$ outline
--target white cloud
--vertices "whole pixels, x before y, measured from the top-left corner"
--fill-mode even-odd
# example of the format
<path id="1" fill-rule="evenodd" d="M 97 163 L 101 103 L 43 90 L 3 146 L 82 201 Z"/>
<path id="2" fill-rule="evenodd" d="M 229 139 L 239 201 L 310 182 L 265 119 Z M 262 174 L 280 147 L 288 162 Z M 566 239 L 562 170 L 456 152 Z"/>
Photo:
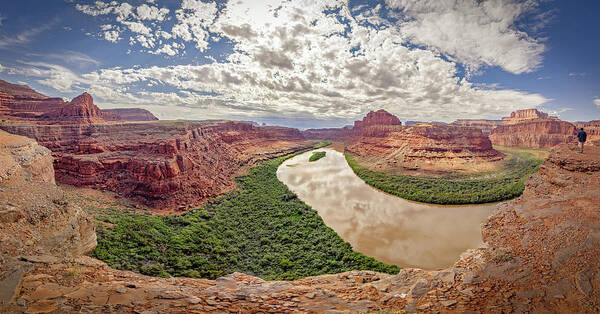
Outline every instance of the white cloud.
<path id="1" fill-rule="evenodd" d="M 111 42 L 115 43 L 121 39 L 119 36 L 119 33 L 120 32 L 112 30 L 114 31 L 108 31 L 104 32 L 104 39 L 110 42 Z"/>
<path id="2" fill-rule="evenodd" d="M 56 23 L 56 19 L 44 25 L 26 30 L 19 33 L 14 36 L 5 36 L 0 39 L 0 49 L 9 49 L 15 46 L 24 45 L 32 41 L 36 36 L 45 31 L 49 29 L 52 25 Z"/>
<path id="3" fill-rule="evenodd" d="M 355 118 L 369 110 L 383 108 L 404 118 L 415 120 L 432 120 L 449 121 L 459 118 L 496 118 L 517 109 L 536 107 L 549 100 L 541 95 L 497 87 L 476 86 L 458 74 L 457 61 L 473 66 L 490 62 L 517 72 L 532 61 L 509 61 L 486 54 L 487 48 L 466 48 L 449 61 L 439 56 L 440 49 L 414 48 L 404 28 L 386 24 L 379 16 L 384 7 L 364 8 L 361 16 L 354 16 L 344 0 L 306 1 L 302 2 L 270 0 L 256 2 L 228 1 L 219 13 L 214 3 L 185 0 L 175 14 L 174 25 L 169 32 L 162 24 L 143 21 L 133 14 L 120 21 L 112 3 L 96 4 L 94 8 L 81 8 L 81 12 L 112 14 L 116 25 L 103 31 L 108 32 L 121 27 L 126 35 L 134 47 L 138 45 L 149 53 L 174 56 L 182 52 L 186 44 L 191 43 L 201 51 L 207 49 L 210 38 L 225 38 L 234 42 L 233 53 L 220 63 L 213 56 L 212 63 L 101 69 L 73 77 L 66 68 L 67 78 L 61 81 L 54 72 L 62 69 L 48 67 L 36 74 L 47 85 L 62 90 L 84 87 L 106 104 L 155 106 L 163 118 L 177 118 L 276 117 L 326 119 Z M 515 20 L 503 18 L 504 13 L 486 12 L 484 16 L 497 16 L 500 24 Z M 507 37 L 512 39 L 511 27 L 498 27 L 498 32 L 508 29 Z M 466 51 L 475 56 L 458 57 Z M 466 35 L 453 40 L 466 40 Z M 520 42 L 516 40 L 516 49 L 520 48 Z"/>
<path id="4" fill-rule="evenodd" d="M 398 24 L 399 30 L 404 37 L 416 44 L 426 46 L 451 56 L 460 62 L 475 70 L 483 65 L 498 66 L 509 72 L 517 74 L 535 71 L 540 65 L 545 47 L 541 40 L 536 39 L 518 29 L 515 24 L 523 15 L 537 8 L 537 2 L 533 0 L 518 1 L 510 0 L 492 0 L 488 1 L 466 0 L 452 0 L 448 1 L 428 0 L 386 0 L 387 4 L 392 8 L 401 10 L 404 15 Z"/>
<path id="5" fill-rule="evenodd" d="M 572 72 L 568 73 L 568 76 L 571 77 L 582 77 L 586 76 L 586 73 L 584 72 Z"/>
<path id="6" fill-rule="evenodd" d="M 600 108 L 600 98 L 596 98 L 598 99 L 594 99 L 593 102 L 596 106 Z"/>
<path id="7" fill-rule="evenodd" d="M 153 6 L 149 6 L 146 4 L 142 4 L 136 8 L 136 12 L 139 19 L 144 20 L 152 20 L 163 21 L 165 17 L 169 12 L 170 11 L 166 8 L 160 8 Z"/>

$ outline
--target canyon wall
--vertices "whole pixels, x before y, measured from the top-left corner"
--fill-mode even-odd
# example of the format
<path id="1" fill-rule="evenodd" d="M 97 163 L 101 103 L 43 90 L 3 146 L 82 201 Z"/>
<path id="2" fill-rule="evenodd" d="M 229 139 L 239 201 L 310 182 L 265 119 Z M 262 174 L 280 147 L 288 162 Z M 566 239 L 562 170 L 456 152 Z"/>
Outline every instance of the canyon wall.
<path id="1" fill-rule="evenodd" d="M 279 127 L 255 127 L 247 123 L 227 121 L 219 122 L 157 122 L 140 123 L 45 125 L 11 124 L 0 126 L 3 130 L 36 139 L 40 144 L 52 150 L 56 159 L 54 165 L 57 180 L 62 183 L 113 191 L 152 207 L 160 209 L 175 209 L 181 206 L 194 206 L 235 188 L 232 179 L 241 168 L 252 165 L 257 161 L 289 153 L 297 149 L 310 146 L 311 142 L 304 141 L 299 130 Z"/>
<path id="2" fill-rule="evenodd" d="M 152 121 L 159 120 L 149 111 L 144 109 L 138 108 L 117 108 L 115 109 L 102 109 L 103 118 L 107 121 Z"/>
<path id="3" fill-rule="evenodd" d="M 495 162 L 502 160 L 505 155 L 493 149 L 490 140 L 479 129 L 453 126 L 426 124 L 421 124 L 413 126 L 403 127 L 394 129 L 378 128 L 376 134 L 366 133 L 354 138 L 346 147 L 346 151 L 353 155 L 358 162 L 373 170 L 388 172 L 419 171 L 451 172 L 493 170 Z"/>
<path id="4" fill-rule="evenodd" d="M 489 135 L 492 129 L 500 125 L 504 125 L 504 122 L 500 120 L 493 120 L 473 119 L 460 119 L 451 123 L 451 125 L 468 127 L 472 127 L 480 129 L 485 135 Z"/>
<path id="5" fill-rule="evenodd" d="M 140 108 L 121 108 L 101 110 L 94 104 L 92 96 L 87 93 L 80 95 L 69 102 L 65 102 L 62 98 L 52 98 L 37 92 L 26 85 L 21 85 L 13 84 L 0 80 L 0 116 L 1 120 L 24 121 L 31 123 L 48 124 L 64 124 L 101 123 L 109 121 L 153 121 L 158 119 L 148 111 Z"/>
<path id="6" fill-rule="evenodd" d="M 533 148 L 552 148 L 558 145 L 568 143 L 572 143 L 576 142 L 576 129 L 574 125 L 568 122 L 558 120 L 546 119 L 536 119 L 498 126 L 492 130 L 489 137 L 493 144 L 508 146 L 517 146 Z"/>
<path id="7" fill-rule="evenodd" d="M 573 131 L 575 127 L 571 123 L 559 120 L 557 117 L 550 116 L 546 113 L 541 112 L 536 109 L 525 109 L 512 112 L 509 117 L 503 117 L 502 120 L 490 120 L 464 119 L 456 120 L 452 125 L 475 127 L 481 129 L 483 133 L 488 134 L 493 144 L 508 146 L 517 146 L 533 148 L 552 148 L 558 145 L 573 142 L 575 133 Z"/>
<path id="8" fill-rule="evenodd" d="M 435 123 L 421 123 L 408 126 L 402 126 L 401 121 L 395 116 L 381 109 L 375 112 L 370 112 L 360 121 L 356 121 L 353 128 L 348 127 L 337 129 L 310 129 L 303 132 L 305 137 L 345 142 L 345 151 L 353 155 L 358 163 L 374 170 L 394 173 L 417 172 L 427 172 L 431 175 L 435 172 L 462 171 L 468 172 L 493 170 L 498 166 L 497 162 L 503 159 L 504 155 L 493 149 L 489 139 L 480 129 Z"/>

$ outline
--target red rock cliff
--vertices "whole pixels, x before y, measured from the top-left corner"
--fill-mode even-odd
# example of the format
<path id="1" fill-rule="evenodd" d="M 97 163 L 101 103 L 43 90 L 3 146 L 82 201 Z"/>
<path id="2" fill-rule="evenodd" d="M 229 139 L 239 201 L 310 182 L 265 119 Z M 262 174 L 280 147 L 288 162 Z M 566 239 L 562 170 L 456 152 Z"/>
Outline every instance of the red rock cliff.
<path id="1" fill-rule="evenodd" d="M 371 126 L 379 126 L 383 125 L 387 126 L 396 125 L 402 125 L 401 121 L 397 117 L 382 109 L 374 112 L 372 111 L 367 114 L 361 121 L 354 121 L 354 130 L 364 128 Z"/>
<path id="2" fill-rule="evenodd" d="M 377 133 L 374 137 L 366 133 L 354 138 L 346 147 L 346 151 L 356 157 L 359 162 L 374 170 L 385 171 L 417 170 L 436 171 L 461 171 L 484 170 L 490 167 L 493 162 L 503 159 L 504 155 L 493 149 L 490 140 L 479 129 L 444 125 L 422 124 L 414 126 L 401 127 L 395 130 L 388 130 L 383 137 Z"/>
<path id="3" fill-rule="evenodd" d="M 571 143 L 575 141 L 576 129 L 574 125 L 568 122 L 551 119 L 540 119 L 523 121 L 518 123 L 502 125 L 493 129 L 490 134 L 490 140 L 495 144 L 507 146 L 517 146 L 535 148 L 551 148 L 560 144 L 567 143 Z"/>
<path id="4" fill-rule="evenodd" d="M 25 125 L 14 124 L 1 126 L 6 131 L 34 138 L 41 144 L 52 150 L 56 159 L 54 164 L 57 180 L 62 183 L 115 191 L 124 196 L 131 197 L 156 208 L 173 209 L 183 205 L 194 205 L 231 190 L 234 186 L 232 179 L 241 168 L 263 159 L 288 153 L 300 147 L 306 147 L 311 143 L 303 140 L 298 130 L 278 127 L 258 128 L 247 123 L 233 122 L 171 122 L 107 124 L 51 125 Z"/>
<path id="5" fill-rule="evenodd" d="M 78 96 L 63 106 L 47 113 L 42 118 L 46 120 L 77 123 L 100 123 L 104 121 L 101 110 L 94 104 L 92 96 L 86 92 Z"/>
<path id="6" fill-rule="evenodd" d="M 103 116 L 104 120 L 109 121 L 154 121 L 159 119 L 149 111 L 144 109 L 138 108 L 118 108 L 114 109 L 102 109 Z"/>

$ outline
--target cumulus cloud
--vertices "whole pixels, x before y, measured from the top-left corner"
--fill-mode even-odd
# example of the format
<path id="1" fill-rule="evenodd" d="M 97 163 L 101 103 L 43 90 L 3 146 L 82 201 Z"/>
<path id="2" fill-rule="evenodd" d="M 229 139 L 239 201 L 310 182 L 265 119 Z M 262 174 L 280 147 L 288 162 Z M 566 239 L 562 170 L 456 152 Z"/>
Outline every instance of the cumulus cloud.
<path id="1" fill-rule="evenodd" d="M 598 99 L 594 99 L 593 102 L 596 106 L 600 108 L 600 98 L 596 98 Z"/>
<path id="2" fill-rule="evenodd" d="M 407 8 L 397 25 L 382 17 L 382 10 L 390 9 L 382 4 L 351 9 L 344 0 L 298 1 L 265 0 L 259 3 L 246 1 L 229 1 L 220 7 L 211 1 L 183 0 L 180 8 L 161 16 L 153 9 L 137 9 L 142 6 L 158 8 L 151 1 L 129 10 L 121 4 L 97 1 L 94 5 L 76 6 L 82 12 L 91 15 L 111 15 L 114 21 L 100 27 L 102 32 L 118 32 L 106 39 L 118 40 L 119 36 L 127 36 L 132 45 L 138 45 L 149 53 L 175 56 L 183 52 L 187 43 L 200 51 L 208 50 L 210 40 L 226 39 L 233 43 L 233 52 L 220 61 L 209 55 L 210 63 L 101 69 L 80 75 L 70 74 L 61 79 L 53 73 L 61 68 L 29 64 L 29 68 L 44 69 L 36 74 L 42 83 L 60 90 L 70 90 L 83 87 L 107 104 L 152 106 L 165 118 L 286 117 L 290 119 L 323 119 L 333 121 L 356 118 L 370 110 L 383 108 L 405 119 L 450 121 L 457 118 L 492 118 L 504 115 L 516 109 L 535 107 L 548 101 L 541 95 L 515 90 L 475 85 L 459 74 L 457 62 L 474 68 L 484 65 L 497 65 L 515 73 L 530 71 L 537 66 L 539 51 L 530 56 L 523 56 L 527 41 L 540 46 L 535 40 L 515 30 L 512 25 L 527 8 L 501 0 L 492 1 L 498 6 L 484 6 L 479 2 L 459 2 L 472 4 L 467 11 L 469 16 L 478 17 L 493 38 L 501 40 L 499 51 L 516 49 L 511 60 L 490 51 L 487 40 L 482 48 L 470 45 L 475 35 L 457 34 L 449 29 L 445 34 L 450 42 L 466 42 L 462 49 L 455 43 L 441 44 L 436 37 L 423 36 L 428 43 L 415 47 L 417 28 L 422 27 L 427 30 L 431 22 L 426 15 L 444 16 L 436 1 L 425 1 L 421 4 L 407 1 L 388 1 L 388 6 Z M 150 23 L 148 17 L 167 19 L 170 13 L 174 14 L 172 29 L 167 29 L 162 23 Z M 458 18 L 458 29 L 468 27 L 469 23 Z M 449 15 L 457 14 L 455 9 L 448 8 Z M 442 59 L 441 52 L 453 56 Z"/>
<path id="3" fill-rule="evenodd" d="M 401 34 L 413 43 L 426 46 L 448 55 L 475 70 L 483 65 L 498 66 L 509 72 L 517 74 L 531 72 L 538 68 L 542 60 L 541 54 L 545 51 L 545 47 L 541 40 L 532 37 L 516 27 L 516 22 L 524 15 L 537 8 L 537 2 L 532 0 L 521 1 L 509 0 L 490 0 L 486 1 L 468 0 L 452 0 L 448 1 L 428 0 L 386 0 L 387 6 L 401 11 L 403 15 L 398 23 Z"/>

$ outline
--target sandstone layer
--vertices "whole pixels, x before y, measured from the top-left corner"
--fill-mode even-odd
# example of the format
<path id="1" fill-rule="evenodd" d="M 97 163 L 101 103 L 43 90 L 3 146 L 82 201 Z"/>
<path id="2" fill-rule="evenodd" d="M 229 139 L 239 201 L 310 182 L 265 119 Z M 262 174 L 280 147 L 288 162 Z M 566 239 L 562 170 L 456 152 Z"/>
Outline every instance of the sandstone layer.
<path id="1" fill-rule="evenodd" d="M 120 312 L 124 313 L 255 312 L 310 312 L 343 311 L 352 312 L 397 311 L 438 313 L 442 312 L 543 313 L 597 313 L 600 309 L 600 195 L 600 148 L 592 147 L 584 154 L 575 154 L 575 147 L 563 146 L 553 152 L 540 168 L 527 182 L 524 194 L 517 199 L 499 205 L 482 227 L 484 245 L 477 249 L 466 251 L 453 267 L 437 271 L 425 271 L 418 269 L 403 269 L 396 275 L 359 271 L 313 277 L 288 282 L 274 281 L 266 282 L 259 278 L 237 273 L 214 280 L 178 278 L 153 278 L 129 272 L 110 269 L 102 262 L 86 257 L 63 258 L 45 255 L 5 256 L 0 266 L 0 286 L 6 301 L 1 307 L 8 312 Z"/>
<path id="2" fill-rule="evenodd" d="M 102 112 L 104 120 L 109 121 L 152 121 L 159 120 L 149 111 L 144 109 L 138 108 L 118 108 L 114 109 L 103 109 Z"/>
<path id="3" fill-rule="evenodd" d="M 457 172 L 490 171 L 501 166 L 499 162 L 504 159 L 504 155 L 493 149 L 490 140 L 480 129 L 441 124 L 421 123 L 409 126 L 402 126 L 398 118 L 384 110 L 368 113 L 362 121 L 356 121 L 353 128 L 329 129 L 310 129 L 303 132 L 305 138 L 312 138 L 325 139 L 345 142 L 345 151 L 353 155 L 358 163 L 376 171 L 407 174 L 421 174 L 434 175 L 450 171 Z"/>
<path id="4" fill-rule="evenodd" d="M 576 142 L 576 129 L 574 125 L 568 122 L 550 119 L 533 119 L 520 122 L 503 125 L 497 127 L 492 130 L 489 137 L 493 144 L 508 146 L 517 146 L 533 148 L 552 148 L 558 145 L 568 143 L 572 143 Z"/>
<path id="5" fill-rule="evenodd" d="M 26 85 L 21 85 L 13 84 L 0 80 L 0 118 L 5 121 L 12 121 L 42 124 L 72 124 L 101 123 L 109 121 L 148 121 L 159 120 L 147 110 L 136 108 L 122 108 L 102 110 L 95 105 L 92 96 L 87 93 L 84 93 L 69 102 L 65 102 L 62 98 L 52 98 L 37 92 Z"/>
<path id="6" fill-rule="evenodd" d="M 496 162 L 504 158 L 503 154 L 493 149 L 490 140 L 479 129 L 473 128 L 427 124 L 422 124 L 414 126 L 403 127 L 383 132 L 384 127 L 378 128 L 379 132 L 364 132 L 359 136 L 354 138 L 346 147 L 346 151 L 353 155 L 359 164 L 364 165 L 374 170 L 386 172 L 400 172 L 412 171 L 443 172 L 447 171 L 458 172 L 487 171 L 492 170 L 499 166 Z"/>
<path id="7" fill-rule="evenodd" d="M 461 119 L 452 123 L 452 125 L 473 127 L 481 129 L 484 134 L 488 134 L 493 144 L 507 146 L 518 146 L 532 148 L 552 148 L 560 144 L 573 143 L 576 132 L 574 132 L 575 126 L 570 123 L 549 115 L 536 109 L 525 109 L 512 112 L 509 117 L 503 117 L 502 120 L 481 120 Z"/>
<path id="8" fill-rule="evenodd" d="M 489 135 L 492 130 L 496 127 L 505 123 L 500 120 L 495 120 L 473 119 L 460 119 L 451 123 L 451 125 L 468 127 L 472 127 L 480 129 L 485 135 Z"/>
<path id="9" fill-rule="evenodd" d="M 77 256 L 91 251 L 96 245 L 96 237 L 92 220 L 77 207 L 67 203 L 62 191 L 55 184 L 52 157 L 49 150 L 37 144 L 34 140 L 0 131 L 0 262 L 3 256 L 41 254 L 51 254 L 55 256 Z"/>
<path id="10" fill-rule="evenodd" d="M 208 122 L 158 121 L 156 122 L 109 124 L 73 124 L 65 125 L 11 124 L 0 126 L 6 131 L 36 139 L 40 144 L 50 149 L 56 158 L 54 165 L 57 180 L 62 183 L 113 191 L 157 209 L 168 210 L 197 205 L 234 188 L 233 178 L 240 170 L 261 160 L 289 153 L 295 150 L 310 146 L 311 142 L 304 141 L 299 130 L 279 127 L 255 127 L 247 123 L 227 121 Z"/>

